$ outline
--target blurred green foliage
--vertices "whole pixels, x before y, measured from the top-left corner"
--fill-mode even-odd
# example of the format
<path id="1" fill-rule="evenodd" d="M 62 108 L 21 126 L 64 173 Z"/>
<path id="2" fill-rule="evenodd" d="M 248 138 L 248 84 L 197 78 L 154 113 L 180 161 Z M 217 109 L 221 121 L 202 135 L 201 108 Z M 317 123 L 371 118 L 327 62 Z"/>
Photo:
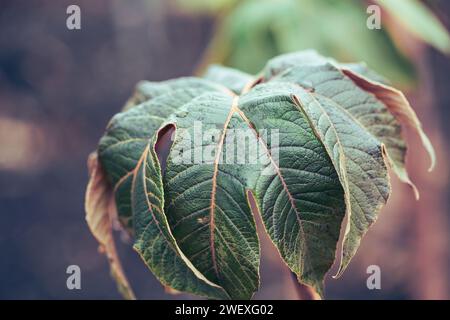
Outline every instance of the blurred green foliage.
<path id="1" fill-rule="evenodd" d="M 380 5 L 409 31 L 420 39 L 446 54 L 450 54 L 450 37 L 446 29 L 427 7 L 417 0 L 375 0 Z"/>
<path id="2" fill-rule="evenodd" d="M 214 15 L 217 20 L 217 29 L 202 63 L 202 68 L 211 63 L 219 63 L 240 69 L 250 73 L 255 73 L 263 67 L 265 61 L 274 56 L 283 53 L 311 48 L 342 61 L 364 61 L 372 68 L 403 87 L 413 84 L 415 77 L 414 67 L 407 57 L 400 52 L 385 28 L 378 30 L 367 29 L 366 22 L 369 15 L 366 11 L 368 3 L 364 1 L 346 0 L 244 0 L 176 0 L 180 8 L 196 13 Z M 415 0 L 397 0 L 383 1 L 378 2 L 394 19 L 399 19 L 406 28 L 421 39 L 444 51 L 450 44 L 448 34 L 431 12 L 421 3 Z M 383 15 L 380 20 L 383 24 Z"/>

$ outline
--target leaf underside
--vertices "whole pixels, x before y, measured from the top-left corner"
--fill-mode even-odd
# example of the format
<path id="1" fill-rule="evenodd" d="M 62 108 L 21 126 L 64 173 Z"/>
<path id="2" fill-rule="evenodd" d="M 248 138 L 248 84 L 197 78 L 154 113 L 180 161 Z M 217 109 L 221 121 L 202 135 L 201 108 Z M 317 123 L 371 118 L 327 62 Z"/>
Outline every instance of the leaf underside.
<path id="1" fill-rule="evenodd" d="M 356 252 L 363 237 L 388 199 L 390 192 L 388 165 L 405 182 L 410 184 L 418 194 L 405 169 L 406 142 L 401 133 L 407 128 L 418 134 L 434 163 L 434 151 L 414 112 L 401 92 L 387 85 L 385 80 L 361 64 L 341 64 L 310 50 L 277 57 L 269 61 L 258 78 L 229 68 L 214 66 L 206 74 L 205 78 L 182 78 L 160 82 L 141 82 L 123 110 L 112 118 L 97 150 L 105 181 L 111 188 L 121 225 L 135 238 L 134 247 L 145 263 L 165 287 L 214 299 L 250 299 L 259 287 L 260 247 L 249 199 L 250 193 L 254 197 L 266 231 L 286 264 L 297 276 L 300 282 L 312 287 L 323 297 L 323 279 L 337 258 L 339 265 L 338 275 L 343 272 Z M 171 146 L 163 160 L 156 148 L 167 128 L 172 128 Z M 202 132 L 214 132 L 213 139 L 189 141 L 185 137 L 195 137 L 200 123 Z M 87 199 L 93 199 L 93 188 L 87 188 Z M 231 147 L 244 145 L 244 153 Z M 89 218 L 96 215 L 95 209 L 90 209 Z M 118 283 L 128 283 L 123 274 Z M 200 149 L 203 159 L 195 161 Z M 245 132 L 244 138 L 235 132 Z M 275 137 L 264 132 L 276 132 Z"/>

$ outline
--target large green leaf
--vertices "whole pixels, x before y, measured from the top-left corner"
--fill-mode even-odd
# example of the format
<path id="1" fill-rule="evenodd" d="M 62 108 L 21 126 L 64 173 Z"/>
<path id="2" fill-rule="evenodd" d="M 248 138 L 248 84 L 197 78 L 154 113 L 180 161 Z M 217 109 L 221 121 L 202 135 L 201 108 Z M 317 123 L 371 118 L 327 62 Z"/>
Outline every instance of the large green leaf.
<path id="1" fill-rule="evenodd" d="M 259 143 L 269 159 L 258 175 L 253 189 L 266 229 L 286 263 L 298 276 L 299 281 L 312 286 L 321 294 L 323 293 L 323 278 L 333 263 L 341 224 L 345 211 L 344 192 L 333 164 L 321 140 L 315 133 L 308 118 L 298 107 L 292 97 L 292 92 L 277 86 L 263 84 L 242 97 L 239 105 L 243 115 L 255 132 L 263 130 L 278 131 L 278 143 L 273 145 L 257 135 Z M 274 150 L 278 152 L 278 159 L 273 157 Z"/>
<path id="2" fill-rule="evenodd" d="M 343 243 L 341 272 L 345 269 L 359 246 L 361 238 L 376 219 L 378 213 L 387 200 L 390 189 L 387 170 L 383 156 L 384 145 L 372 135 L 337 102 L 327 97 L 320 95 L 317 91 L 311 92 L 290 83 L 274 83 L 272 91 L 283 90 L 292 94 L 297 104 L 309 119 L 312 128 L 320 138 L 333 162 L 344 190 L 346 203 L 348 224 Z"/>
<path id="3" fill-rule="evenodd" d="M 94 181 L 112 190 L 121 222 L 135 239 L 135 249 L 162 284 L 176 290 L 213 298 L 250 299 L 259 286 L 259 243 L 249 197 L 254 198 L 266 230 L 286 264 L 297 276 L 300 282 L 312 287 L 323 297 L 323 282 L 337 255 L 341 252 L 339 274 L 345 270 L 369 227 L 374 223 L 390 192 L 387 165 L 391 166 L 402 180 L 411 184 L 404 165 L 406 145 L 401 133 L 404 126 L 417 133 L 434 162 L 433 149 L 414 112 L 401 92 L 385 84 L 385 80 L 361 64 L 341 64 L 310 50 L 271 59 L 257 78 L 236 70 L 216 66 L 209 70 L 205 79 L 185 78 L 158 83 L 142 82 L 122 112 L 113 118 L 99 144 L 98 155 L 104 174 L 91 181 L 87 194 L 88 223 L 100 241 L 111 240 L 112 218 L 96 207 Z M 132 293 L 120 267 L 115 249 L 111 245 L 109 256 L 114 257 L 113 270 L 119 270 L 118 283 Z M 100 238 L 94 223 L 101 219 L 107 236 Z M 342 248 L 337 248 L 342 229 Z"/>
<path id="4" fill-rule="evenodd" d="M 239 119 L 235 113 L 237 100 L 230 95 L 215 93 L 202 95 L 183 107 L 173 118 L 177 130 L 171 151 L 168 157 L 164 179 L 166 212 L 175 237 L 179 245 L 193 264 L 210 279 L 224 288 L 232 298 L 249 299 L 259 286 L 259 247 L 254 220 L 249 206 L 245 189 L 246 182 L 242 175 L 243 167 L 233 161 L 222 161 L 230 157 L 228 146 L 234 142 L 226 137 L 230 129 L 239 126 Z M 211 131 L 215 139 L 204 138 L 203 141 L 186 141 L 186 136 L 195 137 L 195 125 L 201 123 L 203 132 Z M 179 152 L 182 148 L 185 156 L 192 155 L 191 161 L 180 161 Z M 203 159 L 195 159 L 200 155 Z"/>
<path id="5" fill-rule="evenodd" d="M 163 284 L 177 290 L 188 292 L 212 298 L 228 298 L 226 292 L 219 286 L 210 281 L 193 266 L 191 262 L 180 250 L 170 230 L 164 210 L 164 194 L 161 171 L 154 147 L 155 139 L 145 149 L 137 165 L 134 176 L 132 194 L 132 207 L 134 214 L 136 241 L 134 247 L 144 261 Z"/>

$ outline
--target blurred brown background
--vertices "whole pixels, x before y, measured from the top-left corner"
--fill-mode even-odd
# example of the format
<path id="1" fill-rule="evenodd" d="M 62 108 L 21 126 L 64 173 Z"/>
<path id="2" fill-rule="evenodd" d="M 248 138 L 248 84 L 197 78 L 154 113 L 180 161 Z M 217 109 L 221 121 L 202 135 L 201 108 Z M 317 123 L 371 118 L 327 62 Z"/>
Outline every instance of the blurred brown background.
<path id="1" fill-rule="evenodd" d="M 407 166 L 421 193 L 421 200 L 416 202 L 411 191 L 392 176 L 393 194 L 375 226 L 370 230 L 353 262 L 341 279 L 328 279 L 326 295 L 328 299 L 450 299 L 450 235 L 448 169 L 450 90 L 450 62 L 446 47 L 416 36 L 389 11 L 382 10 L 383 30 L 368 30 L 365 25 L 367 1 L 297 0 L 221 1 L 143 0 L 128 1 L 112 0 L 53 1 L 47 0 L 0 0 L 0 208 L 2 219 L 0 226 L 0 299 L 120 299 L 110 275 L 106 259 L 97 252 L 97 246 L 84 221 L 84 193 L 87 181 L 86 157 L 95 147 L 110 117 L 118 111 L 131 93 L 136 82 L 142 79 L 161 80 L 197 73 L 207 63 L 218 62 L 256 72 L 267 58 L 280 53 L 309 47 L 344 61 L 363 60 L 407 92 L 412 104 L 437 150 L 438 164 L 435 172 L 427 173 L 427 157 L 414 137 Z M 263 239 L 262 287 L 256 299 L 297 299 L 290 275 L 267 239 Z M 126 242 L 118 241 L 123 264 L 139 298 L 152 299 L 192 298 L 185 295 L 178 296 L 168 295 Z M 446 1 L 427 1 L 427 6 L 448 30 L 450 26 L 450 3 Z M 81 290 L 69 291 L 66 287 L 66 267 L 72 264 L 80 265 L 82 271 Z M 382 273 L 382 290 L 368 290 L 366 268 L 371 264 L 379 265 Z M 72 3 L 81 7 L 81 30 L 68 30 L 66 9 Z"/>

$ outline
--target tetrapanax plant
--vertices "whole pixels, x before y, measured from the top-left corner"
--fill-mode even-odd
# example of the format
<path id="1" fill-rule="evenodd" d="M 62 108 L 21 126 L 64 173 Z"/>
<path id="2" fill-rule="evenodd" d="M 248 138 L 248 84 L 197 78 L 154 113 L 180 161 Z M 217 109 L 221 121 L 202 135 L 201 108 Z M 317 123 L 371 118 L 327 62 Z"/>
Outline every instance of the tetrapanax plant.
<path id="1" fill-rule="evenodd" d="M 204 78 L 182 78 L 160 82 L 141 82 L 123 110 L 111 119 L 96 151 L 89 158 L 90 177 L 86 197 L 86 217 L 90 228 L 110 260 L 112 273 L 125 297 L 135 298 L 121 267 L 114 245 L 113 227 L 116 221 L 134 238 L 134 247 L 145 263 L 164 286 L 180 291 L 217 299 L 250 299 L 259 286 L 260 249 L 250 198 L 255 203 L 267 232 L 284 261 L 297 276 L 299 282 L 312 287 L 323 296 L 323 279 L 337 257 L 339 275 L 345 270 L 368 229 L 374 222 L 391 193 L 387 166 L 419 196 L 405 169 L 406 143 L 401 132 L 407 128 L 418 135 L 431 158 L 431 170 L 435 162 L 434 151 L 416 115 L 402 93 L 386 84 L 385 80 L 361 64 L 341 64 L 310 51 L 281 55 L 269 61 L 259 76 L 255 77 L 239 71 L 217 66 L 210 67 Z M 199 123 L 202 132 L 216 130 L 211 139 L 198 138 Z M 244 138 L 235 133 L 239 130 L 246 131 Z M 243 145 L 248 146 L 242 150 L 230 147 Z"/>

